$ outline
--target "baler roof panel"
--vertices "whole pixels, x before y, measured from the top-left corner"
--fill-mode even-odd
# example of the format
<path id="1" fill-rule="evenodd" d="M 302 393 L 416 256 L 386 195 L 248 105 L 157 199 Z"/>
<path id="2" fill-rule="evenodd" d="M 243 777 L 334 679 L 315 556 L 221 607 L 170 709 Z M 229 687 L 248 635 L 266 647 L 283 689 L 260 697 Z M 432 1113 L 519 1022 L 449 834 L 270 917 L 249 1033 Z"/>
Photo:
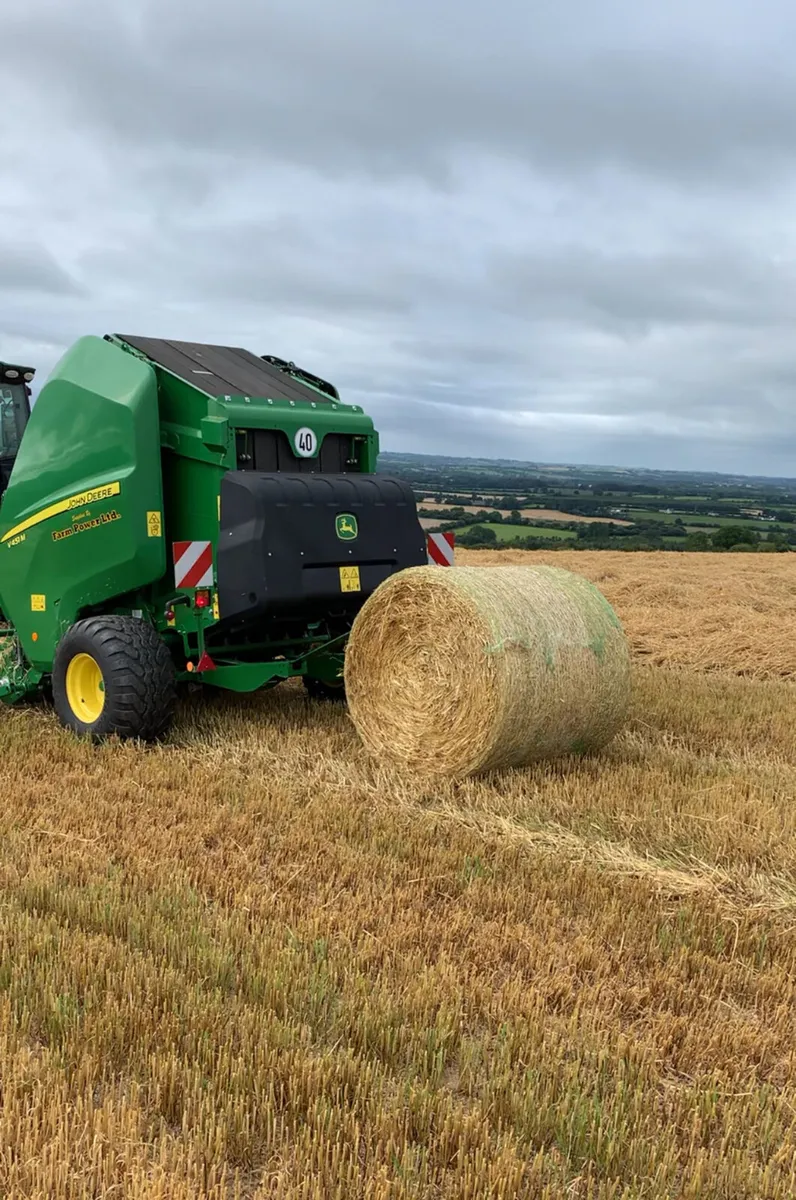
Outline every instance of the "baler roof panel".
<path id="1" fill-rule="evenodd" d="M 289 375 L 243 348 L 142 337 L 117 334 L 118 338 L 145 354 L 154 363 L 161 366 L 212 396 L 243 395 L 280 400 L 328 403 L 330 398 L 303 384 Z"/>

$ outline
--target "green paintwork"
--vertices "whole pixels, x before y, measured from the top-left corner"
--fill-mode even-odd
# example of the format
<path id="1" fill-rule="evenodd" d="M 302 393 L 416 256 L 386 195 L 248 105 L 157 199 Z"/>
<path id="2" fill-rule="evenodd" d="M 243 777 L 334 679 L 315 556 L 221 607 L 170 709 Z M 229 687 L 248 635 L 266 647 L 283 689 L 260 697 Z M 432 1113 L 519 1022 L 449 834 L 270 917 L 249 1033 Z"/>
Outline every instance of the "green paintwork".
<path id="1" fill-rule="evenodd" d="M 333 684 L 340 683 L 343 674 L 344 658 L 341 638 L 337 638 L 323 646 L 311 648 L 300 658 L 287 656 L 255 663 L 215 659 L 215 669 L 199 676 L 205 684 L 239 692 L 248 692 L 272 685 L 284 679 L 305 674 L 321 681 Z M 185 671 L 183 678 L 197 680 L 197 674 Z"/>
<path id="2" fill-rule="evenodd" d="M 327 433 L 339 433 L 357 436 L 358 470 L 365 472 L 375 471 L 378 455 L 378 437 L 371 419 L 357 406 L 326 402 L 314 404 L 257 397 L 230 396 L 218 400 L 163 368 L 143 359 L 157 375 L 162 445 L 166 453 L 164 476 L 167 545 L 176 540 L 217 540 L 219 523 L 218 499 L 222 474 L 236 468 L 235 429 L 274 429 L 284 431 L 292 442 L 299 429 L 309 426 L 317 436 L 316 458 Z M 129 349 L 129 356 L 143 358 L 139 351 Z"/>
<path id="3" fill-rule="evenodd" d="M 27 667 L 21 657 L 17 636 L 13 629 L 0 630 L 0 695 L 11 704 L 37 689 L 42 677 L 41 673 Z"/>
<path id="4" fill-rule="evenodd" d="M 269 643 L 212 650 L 217 670 L 188 673 L 187 663 L 196 668 L 215 620 L 212 608 L 196 609 L 194 590 L 174 587 L 171 543 L 203 539 L 217 545 L 221 477 L 237 467 L 236 430 L 277 429 L 293 440 L 301 428 L 313 429 L 317 456 L 328 433 L 353 435 L 357 470 L 370 473 L 376 470 L 379 444 L 372 420 L 358 407 L 335 401 L 293 401 L 241 396 L 214 397 L 163 368 L 117 338 L 81 338 L 56 365 L 35 403 L 0 511 L 0 610 L 18 639 L 27 664 L 0 674 L 0 699 L 12 702 L 36 688 L 51 670 L 56 645 L 67 628 L 81 617 L 98 611 L 137 615 L 152 622 L 170 646 L 180 677 L 238 691 L 249 691 L 301 673 L 332 683 L 342 674 L 342 647 L 313 625 L 290 647 Z M 341 540 L 357 538 L 357 521 L 348 513 L 336 526 Z M 24 529 L 19 526 L 44 512 L 43 518 Z M 82 503 L 66 504 L 71 498 L 87 493 Z"/>
<path id="5" fill-rule="evenodd" d="M 225 688 L 231 691 L 254 691 L 300 674 L 309 674 L 316 679 L 322 679 L 326 683 L 339 683 L 342 670 L 342 657 L 329 654 L 329 658 L 318 658 L 313 667 L 310 659 L 276 660 L 261 662 L 219 662 L 214 671 L 209 671 L 202 676 L 203 683 L 219 688 Z M 196 673 L 186 678 L 197 679 Z"/>
<path id="6" fill-rule="evenodd" d="M 57 364 L 34 405 L 0 510 L 0 607 L 17 632 L 24 654 L 35 669 L 48 671 L 58 639 L 83 611 L 109 605 L 115 597 L 152 583 L 164 575 L 166 560 L 164 536 L 148 537 L 147 512 L 163 512 L 156 379 L 152 369 L 95 336 L 80 339 Z M 64 508 L 15 533 L 27 521 L 58 505 Z M 105 495 L 116 484 L 119 493 Z"/>
<path id="7" fill-rule="evenodd" d="M 290 662 L 267 661 L 260 663 L 219 663 L 215 670 L 209 671 L 200 676 L 192 675 L 187 677 L 193 679 L 200 678 L 205 684 L 239 692 L 251 692 L 274 684 L 297 674 Z"/>

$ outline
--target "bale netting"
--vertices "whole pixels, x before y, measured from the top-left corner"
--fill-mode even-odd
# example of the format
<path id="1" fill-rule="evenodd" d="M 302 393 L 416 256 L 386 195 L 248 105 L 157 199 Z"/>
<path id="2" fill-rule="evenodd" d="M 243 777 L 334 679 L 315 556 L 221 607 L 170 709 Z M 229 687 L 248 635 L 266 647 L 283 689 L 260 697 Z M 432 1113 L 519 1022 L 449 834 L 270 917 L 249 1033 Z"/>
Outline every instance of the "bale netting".
<path id="1" fill-rule="evenodd" d="M 378 759 L 424 773 L 459 777 L 528 764 L 541 759 L 594 752 L 609 743 L 626 719 L 630 689 L 630 653 L 619 619 L 601 592 L 585 578 L 557 567 L 508 565 L 483 567 L 416 567 L 393 574 L 367 599 L 354 623 L 346 651 L 345 680 L 350 716 L 366 749 Z"/>

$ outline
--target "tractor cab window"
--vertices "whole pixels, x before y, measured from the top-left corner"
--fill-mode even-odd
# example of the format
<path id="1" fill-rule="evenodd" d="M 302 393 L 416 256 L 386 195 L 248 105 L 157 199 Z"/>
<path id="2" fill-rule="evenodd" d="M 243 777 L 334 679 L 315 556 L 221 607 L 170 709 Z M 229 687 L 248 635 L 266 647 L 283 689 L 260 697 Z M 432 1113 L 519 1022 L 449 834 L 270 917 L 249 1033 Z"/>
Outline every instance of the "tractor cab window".
<path id="1" fill-rule="evenodd" d="M 28 400 L 24 385 L 10 385 L 4 382 L 0 387 L 0 458 L 15 458 L 17 454 L 28 416 Z"/>

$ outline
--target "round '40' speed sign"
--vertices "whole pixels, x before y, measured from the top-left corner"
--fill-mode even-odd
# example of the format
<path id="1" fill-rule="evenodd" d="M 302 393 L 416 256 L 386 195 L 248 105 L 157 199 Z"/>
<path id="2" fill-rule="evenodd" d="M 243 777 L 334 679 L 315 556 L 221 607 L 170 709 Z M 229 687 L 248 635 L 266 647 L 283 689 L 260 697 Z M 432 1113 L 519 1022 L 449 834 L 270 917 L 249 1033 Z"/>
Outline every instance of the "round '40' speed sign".
<path id="1" fill-rule="evenodd" d="M 298 456 L 307 458 L 313 456 L 317 450 L 318 440 L 314 431 L 307 427 L 302 427 L 296 433 L 294 439 L 294 447 L 295 451 Z"/>

